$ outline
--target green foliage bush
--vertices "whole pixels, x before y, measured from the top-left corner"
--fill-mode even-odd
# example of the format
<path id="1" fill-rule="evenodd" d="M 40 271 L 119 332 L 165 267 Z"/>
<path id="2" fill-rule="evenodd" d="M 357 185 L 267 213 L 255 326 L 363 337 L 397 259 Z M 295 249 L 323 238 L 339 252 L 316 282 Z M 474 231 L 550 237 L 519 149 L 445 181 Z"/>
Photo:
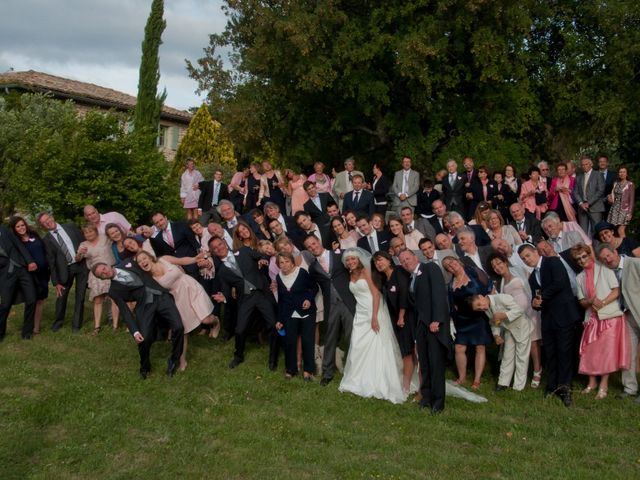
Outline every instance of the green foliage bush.
<path id="1" fill-rule="evenodd" d="M 51 210 L 59 221 L 81 219 L 83 205 L 93 204 L 101 211 L 119 211 L 135 224 L 149 221 L 150 214 L 157 209 L 171 211 L 172 199 L 177 198 L 177 186 L 167 183 L 168 164 L 156 147 L 151 147 L 148 136 L 138 133 L 128 134 L 124 128 L 126 117 L 115 113 L 91 111 L 80 117 L 71 101 L 63 102 L 38 94 L 25 94 L 12 107 L 0 108 L 0 169 L 2 180 L 0 187 L 0 206 L 4 217 L 16 210 L 32 215 L 42 210 Z"/>

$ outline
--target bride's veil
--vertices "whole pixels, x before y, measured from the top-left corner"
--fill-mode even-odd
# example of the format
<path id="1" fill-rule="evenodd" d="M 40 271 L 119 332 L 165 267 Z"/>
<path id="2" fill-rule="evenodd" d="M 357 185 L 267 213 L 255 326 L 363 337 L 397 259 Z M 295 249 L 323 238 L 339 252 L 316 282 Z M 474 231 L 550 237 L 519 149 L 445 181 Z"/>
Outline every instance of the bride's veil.
<path id="1" fill-rule="evenodd" d="M 350 257 L 357 257 L 370 274 L 371 272 L 371 261 L 372 255 L 365 250 L 359 247 L 353 247 L 344 250 L 342 257 L 342 262 L 346 269 L 346 259 Z"/>

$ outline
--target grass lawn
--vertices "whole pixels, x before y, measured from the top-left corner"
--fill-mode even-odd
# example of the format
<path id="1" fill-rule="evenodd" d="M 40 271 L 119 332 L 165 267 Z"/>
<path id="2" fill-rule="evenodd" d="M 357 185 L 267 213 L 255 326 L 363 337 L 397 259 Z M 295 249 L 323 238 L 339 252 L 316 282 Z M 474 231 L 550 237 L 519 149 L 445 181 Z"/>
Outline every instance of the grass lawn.
<path id="1" fill-rule="evenodd" d="M 567 410 L 557 399 L 543 400 L 541 391 L 493 393 L 494 378 L 487 373 L 480 393 L 490 398 L 487 404 L 475 404 L 448 398 L 444 415 L 433 417 L 412 403 L 398 405 L 338 393 L 338 377 L 327 387 L 305 383 L 299 378 L 285 382 L 282 372 L 270 372 L 267 367 L 267 348 L 249 344 L 245 363 L 231 371 L 226 366 L 232 355 L 233 344 L 196 336 L 190 344 L 189 369 L 169 380 L 164 374 L 170 344 L 157 342 L 152 349 L 153 374 L 144 382 L 137 377 L 138 354 L 129 333 L 104 329 L 97 338 L 89 336 L 92 325 L 88 303 L 82 334 L 71 334 L 69 317 L 62 331 L 51 333 L 53 298 L 49 299 L 43 333 L 31 341 L 20 341 L 21 311 L 12 312 L 6 339 L 0 346 L 0 479 L 120 478 L 125 479 L 206 478 L 532 478 L 640 478 L 640 405 L 613 398 L 619 387 L 619 373 L 611 383 L 610 397 L 602 401 L 575 393 L 575 407 Z"/>

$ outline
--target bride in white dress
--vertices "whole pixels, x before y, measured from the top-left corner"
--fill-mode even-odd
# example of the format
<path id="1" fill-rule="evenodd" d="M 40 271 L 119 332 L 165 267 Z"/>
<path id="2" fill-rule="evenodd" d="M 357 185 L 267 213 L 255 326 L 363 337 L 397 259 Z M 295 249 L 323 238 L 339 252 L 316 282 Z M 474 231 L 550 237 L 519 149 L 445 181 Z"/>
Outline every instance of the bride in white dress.
<path id="1" fill-rule="evenodd" d="M 403 363 L 386 304 L 371 279 L 371 275 L 365 266 L 367 253 L 360 249 L 347 249 L 344 253 L 342 259 L 345 266 L 351 273 L 351 281 L 349 287 L 357 302 L 349 350 L 342 380 L 339 387 L 340 392 L 349 392 L 364 397 L 373 397 L 397 403 L 405 402 L 407 396 L 402 387 L 402 373 Z"/>
<path id="2" fill-rule="evenodd" d="M 351 248 L 344 251 L 342 261 L 351 274 L 351 281 L 349 287 L 356 300 L 356 307 L 349 349 L 343 377 L 338 391 L 352 393 L 362 397 L 383 399 L 395 403 L 403 403 L 410 393 L 403 390 L 402 384 L 403 372 L 403 364 L 400 350 L 392 327 L 388 309 L 380 293 L 373 283 L 369 270 L 364 266 L 370 264 L 370 254 L 359 248 Z M 488 402 L 485 398 L 447 380 L 446 385 L 446 395 L 477 403 Z M 411 391 L 415 391 L 417 386 L 412 383 Z"/>

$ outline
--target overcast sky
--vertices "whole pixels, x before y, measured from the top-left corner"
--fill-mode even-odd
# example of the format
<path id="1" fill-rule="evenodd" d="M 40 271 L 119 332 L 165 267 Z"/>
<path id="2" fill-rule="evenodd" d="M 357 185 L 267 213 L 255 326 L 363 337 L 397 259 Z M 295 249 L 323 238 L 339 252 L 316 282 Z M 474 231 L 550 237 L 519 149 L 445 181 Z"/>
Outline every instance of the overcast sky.
<path id="1" fill-rule="evenodd" d="M 0 10 L 0 73 L 12 68 L 17 71 L 34 70 L 96 84 L 136 95 L 144 26 L 150 12 L 151 0 L 2 0 Z M 224 30 L 226 18 L 221 10 L 222 0 L 165 0 L 165 18 L 168 24 L 162 36 L 163 43 L 160 49 L 161 76 L 158 90 L 167 89 L 166 105 L 182 109 L 200 105 L 201 101 L 195 94 L 196 84 L 187 74 L 184 59 L 195 60 L 201 56 L 202 50 L 208 43 L 208 34 Z"/>

